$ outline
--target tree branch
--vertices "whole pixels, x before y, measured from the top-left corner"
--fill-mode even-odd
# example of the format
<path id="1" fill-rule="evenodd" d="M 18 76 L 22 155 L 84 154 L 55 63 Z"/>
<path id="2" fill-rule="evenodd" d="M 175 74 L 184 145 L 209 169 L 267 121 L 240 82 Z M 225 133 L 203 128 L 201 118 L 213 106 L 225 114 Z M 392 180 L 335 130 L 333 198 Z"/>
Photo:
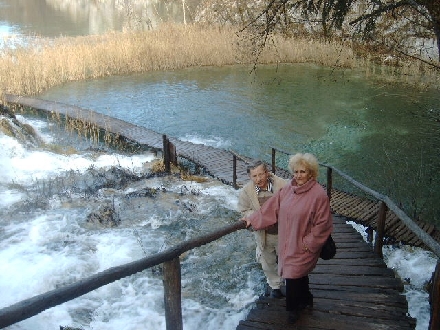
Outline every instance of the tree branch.
<path id="1" fill-rule="evenodd" d="M 411 6 L 411 1 L 405 0 L 400 1 L 395 3 L 382 6 L 383 5 L 380 1 L 379 6 L 381 8 L 379 8 L 368 14 L 362 15 L 360 16 L 356 19 L 348 23 L 351 25 L 353 25 L 373 17 L 376 17 L 385 12 L 399 8 L 407 5 Z"/>
<path id="2" fill-rule="evenodd" d="M 404 52 L 398 49 L 395 49 L 395 51 L 403 55 L 411 58 L 422 62 L 429 65 L 438 70 L 440 70 L 440 65 L 437 65 L 429 61 L 423 59 L 414 55 L 411 55 Z"/>

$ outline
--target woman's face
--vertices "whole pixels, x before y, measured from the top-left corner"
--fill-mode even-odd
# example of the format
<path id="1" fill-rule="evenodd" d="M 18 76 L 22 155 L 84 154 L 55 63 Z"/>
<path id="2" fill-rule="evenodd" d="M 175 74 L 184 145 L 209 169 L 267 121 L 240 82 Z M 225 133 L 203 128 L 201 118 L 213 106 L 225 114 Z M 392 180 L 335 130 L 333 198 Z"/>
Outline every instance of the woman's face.
<path id="1" fill-rule="evenodd" d="M 294 178 L 298 186 L 300 186 L 306 183 L 311 177 L 310 171 L 304 166 L 303 165 L 299 165 L 294 168 Z"/>

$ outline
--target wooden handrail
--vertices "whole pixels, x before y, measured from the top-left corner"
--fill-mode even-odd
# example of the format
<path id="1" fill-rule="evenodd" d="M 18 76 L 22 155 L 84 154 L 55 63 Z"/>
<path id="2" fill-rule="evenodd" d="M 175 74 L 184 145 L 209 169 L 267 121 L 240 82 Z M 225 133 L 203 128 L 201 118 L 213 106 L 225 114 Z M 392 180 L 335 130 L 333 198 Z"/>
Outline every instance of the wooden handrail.
<path id="1" fill-rule="evenodd" d="M 378 214 L 377 227 L 376 236 L 374 249 L 375 253 L 381 257 L 383 260 L 383 241 L 385 234 L 386 215 L 387 209 L 388 209 L 386 204 L 382 201 L 380 201 L 380 204 Z"/>
<path id="2" fill-rule="evenodd" d="M 171 163 L 170 148 L 169 144 L 170 144 L 169 140 L 166 135 L 164 135 L 162 136 L 163 140 L 163 160 L 165 168 L 165 172 L 167 173 L 171 173 Z"/>
<path id="3" fill-rule="evenodd" d="M 358 188 L 380 201 L 377 224 L 377 230 L 374 251 L 383 259 L 383 253 L 382 249 L 383 243 L 383 238 L 385 233 L 386 215 L 387 209 L 393 211 L 400 220 L 427 246 L 440 258 L 440 244 L 436 241 L 422 229 L 402 210 L 387 196 L 379 193 L 355 180 L 345 173 L 334 167 L 323 163 L 318 164 L 327 168 L 327 195 L 331 198 L 330 192 L 332 184 L 332 172 L 334 171 L 346 180 Z M 438 259 L 436 269 L 432 277 L 433 285 L 430 294 L 431 311 L 429 330 L 440 329 L 440 308 L 439 304 L 440 300 L 440 259 Z M 276 168 L 276 150 L 288 155 L 289 153 L 272 147 L 272 167 Z"/>
<path id="4" fill-rule="evenodd" d="M 338 169 L 330 165 L 323 163 L 319 163 L 319 165 L 328 168 L 337 173 L 346 180 L 350 183 L 363 191 L 368 194 L 374 197 L 378 200 L 384 202 L 387 207 L 396 214 L 399 218 L 426 246 L 430 248 L 432 252 L 436 254 L 437 257 L 440 257 L 440 244 L 436 241 L 415 223 L 410 217 L 406 215 L 404 211 L 399 208 L 388 196 L 381 194 L 357 181 L 345 173 Z M 286 152 L 275 148 L 272 149 L 283 153 L 288 155 L 290 154 Z M 327 177 L 327 181 L 329 181 L 329 174 Z M 273 153 L 273 157 L 275 157 L 275 153 Z"/>
<path id="5" fill-rule="evenodd" d="M 327 169 L 327 195 L 330 201 L 331 199 L 331 194 L 333 186 L 333 177 L 332 173 L 333 169 L 329 167 Z"/>
<path id="6" fill-rule="evenodd" d="M 12 324 L 33 316 L 46 309 L 63 303 L 117 280 L 156 265 L 163 263 L 165 268 L 171 269 L 180 280 L 180 265 L 176 260 L 182 252 L 178 253 L 181 247 L 179 246 L 149 258 L 145 258 L 129 264 L 113 268 L 71 285 L 21 302 L 0 310 L 0 328 Z M 401 210 L 388 196 L 380 194 L 358 182 L 343 172 L 331 166 L 320 163 L 321 166 L 327 167 L 327 192 L 330 198 L 332 172 L 333 170 L 355 186 L 378 199 L 385 206 L 394 212 L 417 237 L 440 258 L 440 245 Z M 180 310 L 179 301 L 166 301 L 165 305 L 170 310 L 166 310 L 167 324 L 167 329 L 174 329 L 179 330 L 181 326 L 181 315 L 176 314 L 176 310 Z M 165 287 L 174 293 L 169 296 L 175 296 L 180 300 L 180 294 L 175 287 L 176 277 L 164 278 Z M 165 135 L 163 143 L 164 155 L 167 159 L 167 165 L 171 160 L 169 142 Z M 26 105 L 22 97 L 11 95 L 4 95 L 8 102 Z M 102 115 L 99 120 L 95 120 L 94 125 L 106 127 L 104 120 L 106 116 Z M 276 165 L 275 156 L 275 148 L 272 148 L 272 170 L 275 174 Z M 67 114 L 71 111 L 84 110 L 77 107 L 65 106 L 66 111 L 61 113 Z M 46 101 L 38 101 L 45 103 L 45 111 L 52 111 L 53 105 Z M 439 308 L 437 308 L 437 321 L 432 329 L 438 329 L 440 314 Z M 238 223 L 230 227 L 238 227 L 232 231 L 244 228 L 244 223 Z M 386 210 L 384 206 L 379 213 L 383 214 L 383 224 L 386 220 Z M 30 98 L 26 98 L 29 106 L 37 108 Z M 234 169 L 234 186 L 236 186 L 236 163 Z M 175 325 L 168 327 L 169 319 L 174 320 Z M 291 153 L 276 149 L 280 152 L 290 155 Z M 248 163 L 242 156 L 234 155 L 238 157 Z M 438 292 L 440 285 L 439 283 L 435 288 Z M 439 279 L 440 271 L 435 271 Z M 190 247 L 181 251 L 186 251 L 194 247 Z M 207 243 L 201 243 L 196 247 Z M 13 323 L 7 323 L 14 319 Z M 385 225 L 378 226 L 379 229 Z M 87 114 L 92 113 L 86 110 Z M 440 283 L 440 279 L 435 282 Z M 378 223 L 382 221 L 379 218 Z"/>
<path id="7" fill-rule="evenodd" d="M 219 229 L 210 233 L 181 243 L 164 251 L 151 256 L 140 259 L 136 261 L 119 266 L 113 267 L 84 279 L 66 286 L 32 297 L 0 310 L 0 329 L 31 317 L 47 309 L 61 304 L 76 298 L 113 282 L 160 264 L 164 263 L 165 308 L 167 308 L 165 312 L 167 324 L 167 330 L 181 330 L 182 318 L 180 306 L 180 293 L 175 291 L 180 291 L 180 271 L 176 275 L 176 263 L 179 263 L 179 256 L 185 252 L 197 247 L 204 245 L 236 231 L 241 229 L 245 229 L 245 223 L 241 221 L 237 222 Z M 179 278 L 179 283 L 176 287 L 176 278 Z M 177 267 L 180 269 L 180 263 Z"/>
<path id="8" fill-rule="evenodd" d="M 432 288 L 430 293 L 429 300 L 431 306 L 430 311 L 431 316 L 429 326 L 429 330 L 438 330 L 440 327 L 440 260 L 438 260 L 432 279 Z"/>
<path id="9" fill-rule="evenodd" d="M 230 152 L 233 156 L 242 161 L 247 165 L 249 164 L 249 159 L 245 159 L 247 158 L 239 154 L 232 150 L 228 150 L 228 152 Z"/>
<path id="10" fill-rule="evenodd" d="M 380 201 L 384 202 L 389 209 L 394 212 L 399 219 L 421 240 L 424 244 L 430 248 L 432 252 L 436 254 L 437 257 L 440 257 L 440 244 L 436 241 L 415 223 L 410 217 L 406 215 L 404 211 L 399 208 L 388 196 L 381 194 L 358 182 L 343 172 L 339 170 L 334 167 L 324 164 L 319 164 L 326 167 L 330 167 L 341 176 L 351 183 L 365 192 L 373 196 Z"/>
<path id="11" fill-rule="evenodd" d="M 237 180 L 237 157 L 234 153 L 233 156 L 233 187 L 236 189 L 238 189 Z"/>
<path id="12" fill-rule="evenodd" d="M 165 172 L 167 173 L 171 173 L 171 163 L 177 166 L 177 154 L 175 145 L 171 142 L 170 141 L 166 135 L 164 135 L 166 134 L 162 135 L 163 145 L 162 151 L 163 155 L 163 160 L 165 168 Z"/>
<path id="13" fill-rule="evenodd" d="M 163 271 L 164 293 L 164 300 L 166 323 L 166 330 L 179 330 L 183 329 L 182 317 L 181 302 L 181 272 L 180 261 L 178 257 L 170 261 L 163 262 Z"/>

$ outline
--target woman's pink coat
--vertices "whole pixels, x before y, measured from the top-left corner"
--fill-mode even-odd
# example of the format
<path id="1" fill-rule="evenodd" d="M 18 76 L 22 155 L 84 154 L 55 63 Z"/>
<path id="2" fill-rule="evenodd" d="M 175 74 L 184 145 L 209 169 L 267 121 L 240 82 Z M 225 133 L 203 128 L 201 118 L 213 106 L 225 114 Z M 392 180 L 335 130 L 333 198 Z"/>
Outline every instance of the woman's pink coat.
<path id="1" fill-rule="evenodd" d="M 329 200 L 324 189 L 317 181 L 312 179 L 301 186 L 297 186 L 294 179 L 267 201 L 260 210 L 255 212 L 248 217 L 254 229 L 258 230 L 278 222 L 278 272 L 282 278 L 299 278 L 308 275 L 314 268 L 318 260 L 321 248 L 333 229 L 333 223 Z"/>

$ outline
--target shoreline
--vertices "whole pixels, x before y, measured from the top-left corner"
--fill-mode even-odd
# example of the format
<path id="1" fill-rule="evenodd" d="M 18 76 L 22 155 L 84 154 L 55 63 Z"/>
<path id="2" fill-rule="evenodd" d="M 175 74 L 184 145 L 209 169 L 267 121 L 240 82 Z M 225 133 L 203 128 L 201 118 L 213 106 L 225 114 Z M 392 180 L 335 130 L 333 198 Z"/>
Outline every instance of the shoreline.
<path id="1" fill-rule="evenodd" d="M 354 69 L 360 70 L 367 78 L 378 79 L 386 83 L 404 83 L 419 88 L 440 88 L 440 79 L 435 71 L 419 63 L 402 63 L 391 65 L 373 63 L 372 57 L 359 56 L 349 45 L 336 41 L 325 41 L 309 38 L 287 38 L 277 35 L 273 36 L 271 46 L 263 49 L 256 63 L 255 49 L 249 42 L 248 35 L 238 35 L 234 27 L 219 27 L 199 25 L 174 25 L 170 24 L 153 31 L 110 32 L 105 34 L 81 37 L 62 37 L 53 39 L 41 38 L 24 47 L 13 49 L 4 49 L 0 55 L 0 89 L 5 93 L 20 95 L 36 95 L 52 87 L 71 81 L 86 80 L 115 75 L 125 75 L 155 71 L 174 70 L 192 67 L 219 67 L 227 65 L 252 65 L 258 68 L 259 65 L 276 64 L 312 63 L 328 67 Z"/>

